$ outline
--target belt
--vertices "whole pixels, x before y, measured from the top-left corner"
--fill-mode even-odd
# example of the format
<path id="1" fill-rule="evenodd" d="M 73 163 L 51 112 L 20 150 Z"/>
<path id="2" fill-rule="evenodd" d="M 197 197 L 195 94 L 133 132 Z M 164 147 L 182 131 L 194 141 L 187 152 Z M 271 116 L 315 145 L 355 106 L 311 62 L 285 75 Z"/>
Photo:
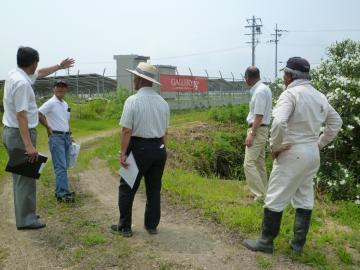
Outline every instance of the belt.
<path id="1" fill-rule="evenodd" d="M 162 138 L 145 138 L 134 136 L 132 136 L 131 139 L 132 141 L 136 141 L 151 142 L 162 142 Z"/>
<path id="2" fill-rule="evenodd" d="M 10 129 L 14 129 L 19 130 L 19 128 L 17 127 L 10 127 L 5 125 L 2 127 Z M 30 130 L 36 130 L 36 128 L 27 128 Z"/>
<path id="3" fill-rule="evenodd" d="M 57 134 L 67 135 L 71 135 L 71 132 L 66 132 L 53 130 L 52 133 Z"/>
<path id="4" fill-rule="evenodd" d="M 264 124 L 259 125 L 263 127 L 269 126 L 270 125 Z M 248 126 L 250 129 L 253 125 L 253 123 L 250 123 Z"/>

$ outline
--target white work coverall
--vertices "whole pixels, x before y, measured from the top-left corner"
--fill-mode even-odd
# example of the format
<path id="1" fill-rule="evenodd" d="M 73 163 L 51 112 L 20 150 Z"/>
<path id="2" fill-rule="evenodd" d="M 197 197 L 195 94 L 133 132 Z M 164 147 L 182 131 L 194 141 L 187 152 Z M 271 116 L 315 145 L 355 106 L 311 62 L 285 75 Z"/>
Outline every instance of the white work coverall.
<path id="1" fill-rule="evenodd" d="M 299 208 L 312 210 L 314 204 L 313 187 L 313 179 L 319 168 L 320 162 L 319 149 L 321 149 L 335 138 L 341 127 L 342 121 L 339 115 L 328 102 L 325 96 L 314 88 L 308 80 L 299 79 L 292 82 L 281 95 L 273 112 L 273 121 L 271 129 L 271 134 L 270 145 L 273 152 L 280 151 L 284 146 L 289 145 L 290 149 L 283 151 L 274 162 L 272 171 L 270 176 L 268 189 L 265 200 L 265 207 L 272 211 L 280 212 L 284 210 L 290 201 L 295 209 Z M 325 124 L 324 130 L 319 138 L 320 129 L 323 124 Z"/>

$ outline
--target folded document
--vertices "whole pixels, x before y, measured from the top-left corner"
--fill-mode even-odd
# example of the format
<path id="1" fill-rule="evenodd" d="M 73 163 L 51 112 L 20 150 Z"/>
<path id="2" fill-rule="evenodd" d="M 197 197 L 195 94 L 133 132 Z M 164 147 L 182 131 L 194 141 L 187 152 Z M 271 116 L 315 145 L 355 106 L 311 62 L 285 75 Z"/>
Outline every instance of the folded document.
<path id="1" fill-rule="evenodd" d="M 123 167 L 121 169 L 120 167 L 119 173 L 121 176 L 127 183 L 132 189 L 139 172 L 135 159 L 131 151 L 126 161 L 129 165 L 127 169 Z"/>
<path id="2" fill-rule="evenodd" d="M 29 161 L 29 157 L 26 153 L 26 151 L 22 149 L 15 148 L 9 151 L 9 160 L 6 166 L 5 171 L 25 176 L 32 178 L 38 179 L 48 159 L 47 157 L 40 154 L 38 154 L 38 159 L 31 163 Z"/>

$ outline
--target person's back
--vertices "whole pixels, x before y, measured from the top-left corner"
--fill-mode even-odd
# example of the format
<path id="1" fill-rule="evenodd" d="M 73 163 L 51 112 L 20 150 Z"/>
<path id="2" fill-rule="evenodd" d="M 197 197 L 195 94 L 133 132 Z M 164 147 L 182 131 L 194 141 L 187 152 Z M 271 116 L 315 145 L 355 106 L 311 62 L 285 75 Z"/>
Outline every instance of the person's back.
<path id="1" fill-rule="evenodd" d="M 287 122 L 288 136 L 288 141 L 284 141 L 284 143 L 294 144 L 316 142 L 318 141 L 321 127 L 325 121 L 329 110 L 329 104 L 325 96 L 313 87 L 308 80 L 295 80 L 282 95 L 290 96 L 290 100 L 295 103 L 294 110 Z M 276 108 L 273 112 L 276 118 Z M 278 99 L 281 100 L 282 96 Z"/>
<path id="2" fill-rule="evenodd" d="M 120 163 L 125 169 L 132 165 L 127 162 L 128 156 L 132 155 L 138 169 L 137 177 L 131 187 L 123 177 L 120 178 L 119 195 L 118 202 L 120 214 L 119 222 L 110 226 L 112 233 L 118 233 L 125 237 L 132 237 L 132 207 L 133 201 L 141 180 L 144 176 L 147 200 L 144 217 L 144 226 L 149 234 L 156 234 L 161 215 L 161 211 L 160 194 L 162 182 L 162 177 L 165 166 L 166 158 L 166 139 L 170 113 L 168 104 L 152 87 L 153 83 L 160 84 L 156 79 L 158 72 L 157 68 L 147 63 L 142 62 L 133 70 L 126 69 L 134 75 L 134 87 L 138 92 L 134 95 L 130 96 L 125 102 L 122 115 L 120 121 L 122 127 L 121 134 L 121 142 Z"/>
<path id="3" fill-rule="evenodd" d="M 125 106 L 134 108 L 133 109 L 132 135 L 144 138 L 160 138 L 164 136 L 166 128 L 167 128 L 169 119 L 169 108 L 168 104 L 153 88 L 149 87 L 142 87 L 136 94 L 128 98 Z"/>

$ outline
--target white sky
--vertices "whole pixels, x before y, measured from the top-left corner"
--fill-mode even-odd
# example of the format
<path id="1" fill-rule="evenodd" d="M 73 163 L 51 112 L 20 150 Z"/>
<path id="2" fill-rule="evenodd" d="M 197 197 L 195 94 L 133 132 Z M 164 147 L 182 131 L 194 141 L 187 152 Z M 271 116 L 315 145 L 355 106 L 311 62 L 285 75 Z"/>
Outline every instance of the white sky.
<path id="1" fill-rule="evenodd" d="M 262 34 L 259 38 L 261 43 L 256 47 L 256 64 L 260 69 L 263 77 L 271 80 L 274 76 L 274 43 L 268 43 L 277 22 L 278 28 L 289 30 L 280 41 L 278 49 L 278 60 L 284 62 L 291 56 L 301 56 L 307 58 L 314 67 L 326 54 L 326 47 L 332 43 L 347 38 L 360 41 L 360 0 L 300 0 L 296 1 L 284 0 L 250 0 L 246 1 L 236 0 L 131 0 L 104 0 L 100 1 L 70 0 L 53 1 L 49 0 L 1 0 L 0 80 L 6 78 L 8 71 L 16 66 L 16 50 L 21 45 L 33 47 L 40 52 L 40 67 L 56 64 L 68 56 L 76 59 L 76 66 L 70 70 L 70 74 L 83 73 L 102 73 L 106 67 L 106 75 L 116 75 L 116 67 L 113 54 L 136 54 L 150 56 L 152 64 L 167 64 L 177 66 L 180 74 L 188 75 L 190 66 L 194 75 L 205 75 L 205 68 L 211 76 L 219 76 L 219 69 L 224 77 L 231 77 L 231 71 L 236 78 L 240 78 L 246 67 L 251 64 L 251 45 L 246 43 L 251 37 L 243 34 L 250 33 L 250 29 L 245 28 L 246 20 L 254 15 L 261 18 L 263 23 Z M 316 31 L 319 30 L 338 30 L 353 29 L 358 31 Z M 64 75 L 63 70 L 57 75 Z M 312 32 L 296 32 L 300 30 Z M 280 63 L 279 68 L 285 65 Z"/>

